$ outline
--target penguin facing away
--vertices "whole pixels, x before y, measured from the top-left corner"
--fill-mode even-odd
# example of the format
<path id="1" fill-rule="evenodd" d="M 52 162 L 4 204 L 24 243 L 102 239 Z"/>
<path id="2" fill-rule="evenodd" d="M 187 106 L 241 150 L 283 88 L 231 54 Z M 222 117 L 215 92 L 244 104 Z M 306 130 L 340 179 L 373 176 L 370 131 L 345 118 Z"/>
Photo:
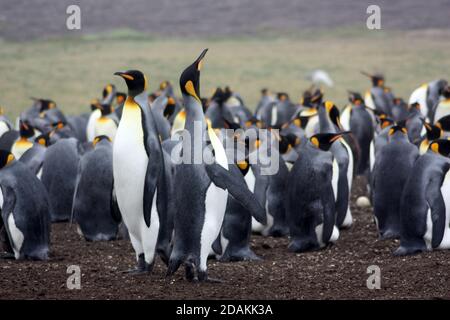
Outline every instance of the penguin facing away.
<path id="1" fill-rule="evenodd" d="M 109 137 L 105 136 L 99 136 L 93 140 L 94 149 L 86 153 L 80 160 L 76 187 L 74 197 L 72 211 L 72 219 L 77 222 L 83 235 L 87 241 L 91 241 L 112 240 L 117 238 L 118 232 L 118 227 L 121 220 L 121 216 L 112 194 L 113 184 L 112 143 Z"/>
<path id="2" fill-rule="evenodd" d="M 164 162 L 160 142 L 151 109 L 148 104 L 147 94 L 148 80 L 142 72 L 137 70 L 131 70 L 124 72 L 118 72 L 114 74 L 123 78 L 128 88 L 128 94 L 123 108 L 121 117 L 114 141 L 113 148 L 113 163 L 114 191 L 123 221 L 128 230 L 131 242 L 136 255 L 137 268 L 126 271 L 133 274 L 146 273 L 151 272 L 153 268 L 160 225 L 166 212 L 167 204 L 164 177 Z M 163 261 L 167 261 L 169 257 L 162 257 Z"/>
<path id="3" fill-rule="evenodd" d="M 450 161 L 448 158 L 450 154 L 450 141 L 442 139 L 431 143 L 428 151 L 417 159 L 405 185 L 402 196 L 400 212 L 401 219 L 400 246 L 394 253 L 394 255 L 409 255 L 433 249 L 450 249 L 450 199 L 448 195 L 450 191 L 450 177 L 449 173 Z"/>
<path id="4" fill-rule="evenodd" d="M 204 50 L 198 58 L 182 72 L 180 79 L 180 87 L 182 92 L 186 112 L 185 127 L 185 132 L 189 133 L 188 138 L 182 140 L 182 156 L 187 157 L 175 168 L 174 193 L 177 210 L 174 219 L 174 246 L 170 257 L 167 275 L 172 275 L 183 263 L 185 267 L 186 277 L 189 281 L 194 280 L 196 270 L 199 281 L 213 280 L 208 278 L 207 271 L 207 259 L 213 243 L 219 235 L 226 209 L 228 194 L 230 194 L 243 205 L 262 222 L 265 222 L 265 212 L 248 188 L 242 175 L 236 165 L 229 163 L 223 146 L 213 130 L 206 122 L 200 98 L 199 84 L 200 71 L 203 59 L 207 50 Z M 199 133 L 203 137 L 207 134 L 210 144 L 202 138 L 201 145 L 194 145 L 199 139 Z M 198 161 L 196 150 L 201 150 L 206 157 L 202 161 Z M 190 205 L 185 205 L 187 200 Z"/>
<path id="5" fill-rule="evenodd" d="M 48 258 L 50 241 L 50 219 L 48 215 L 49 207 L 47 193 L 43 185 L 29 169 L 25 165 L 20 162 L 15 160 L 14 156 L 8 151 L 0 150 L 0 184 L 1 188 L 0 199 L 1 214 L 0 223 L 0 229 L 5 228 L 7 235 L 7 245 L 11 250 L 10 254 L 16 259 L 47 260 Z"/>
<path id="6" fill-rule="evenodd" d="M 308 139 L 303 139 L 299 147 L 298 157 L 289 174 L 287 200 L 287 216 L 291 239 L 289 250 L 295 252 L 301 252 L 320 249 L 331 243 L 336 242 L 340 234 L 336 224 L 335 193 L 336 175 L 338 175 L 338 168 L 333 165 L 333 154 L 329 152 L 331 145 L 341 137 L 343 133 L 320 133 Z"/>
<path id="7" fill-rule="evenodd" d="M 50 214 L 52 222 L 58 222 L 67 221 L 70 219 L 77 175 L 79 158 L 78 149 L 78 141 L 74 138 L 60 139 L 54 144 L 51 145 L 46 149 L 42 170 L 41 180 L 48 192 L 50 205 Z"/>
<path id="8" fill-rule="evenodd" d="M 399 238 L 400 233 L 400 204 L 402 192 L 407 179 L 419 154 L 417 147 L 410 143 L 407 136 L 406 128 L 397 125 L 389 129 L 389 142 L 378 152 L 372 176 L 372 192 L 374 211 L 374 219 L 381 239 Z"/>

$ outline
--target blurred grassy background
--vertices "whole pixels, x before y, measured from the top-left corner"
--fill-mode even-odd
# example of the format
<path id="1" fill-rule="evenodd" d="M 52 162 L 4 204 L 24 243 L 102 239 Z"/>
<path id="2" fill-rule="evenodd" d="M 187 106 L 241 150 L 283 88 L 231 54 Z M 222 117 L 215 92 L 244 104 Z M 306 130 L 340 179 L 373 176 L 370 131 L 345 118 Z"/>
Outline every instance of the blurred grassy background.
<path id="1" fill-rule="evenodd" d="M 346 89 L 365 91 L 370 85 L 369 80 L 360 74 L 360 70 L 384 72 L 388 83 L 397 95 L 407 99 L 412 90 L 423 83 L 438 78 L 448 78 L 450 67 L 450 31 L 366 31 L 360 32 L 350 28 L 332 30 L 286 35 L 282 37 L 267 34 L 254 37 L 210 38 L 201 40 L 168 38 L 152 38 L 145 34 L 127 30 L 118 30 L 108 33 L 71 38 L 20 42 L 0 41 L 0 105 L 6 109 L 8 115 L 13 116 L 31 105 L 30 96 L 54 99 L 63 110 L 70 114 L 88 111 L 89 100 L 100 96 L 103 86 L 110 82 L 116 84 L 121 91 L 125 91 L 125 83 L 112 75 L 116 71 L 136 68 L 145 72 L 150 77 L 150 90 L 155 90 L 161 81 L 167 79 L 175 84 L 176 92 L 179 93 L 178 78 L 184 67 L 191 63 L 205 46 L 210 49 L 204 64 L 201 79 L 201 91 L 203 96 L 210 95 L 214 87 L 228 85 L 241 94 L 249 107 L 253 110 L 258 100 L 260 88 L 267 87 L 274 91 L 287 91 L 294 101 L 298 100 L 302 92 L 310 83 L 304 78 L 312 69 L 321 68 L 329 72 L 335 83 L 335 87 L 325 90 L 326 98 L 333 100 L 341 107 L 346 101 Z"/>

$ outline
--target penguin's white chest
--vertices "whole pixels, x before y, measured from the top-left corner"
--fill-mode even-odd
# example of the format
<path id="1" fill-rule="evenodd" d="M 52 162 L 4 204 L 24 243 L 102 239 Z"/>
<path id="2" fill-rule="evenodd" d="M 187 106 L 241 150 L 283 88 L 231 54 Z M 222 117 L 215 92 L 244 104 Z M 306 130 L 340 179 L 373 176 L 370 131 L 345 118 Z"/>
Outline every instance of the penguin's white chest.
<path id="1" fill-rule="evenodd" d="M 448 171 L 441 187 L 441 193 L 443 197 L 445 205 L 445 224 L 444 235 L 442 241 L 439 246 L 438 249 L 449 249 L 450 247 L 450 174 Z"/>
<path id="2" fill-rule="evenodd" d="M 89 141 L 93 141 L 95 137 L 95 126 L 96 122 L 101 116 L 101 112 L 98 108 L 91 113 L 91 114 L 88 121 L 86 129 L 87 140 Z"/>
<path id="3" fill-rule="evenodd" d="M 14 143 L 11 149 L 11 153 L 13 154 L 16 159 L 20 159 L 23 154 L 29 149 L 33 146 L 33 143 L 25 139 L 20 139 Z"/>
<path id="4" fill-rule="evenodd" d="M 103 135 L 108 136 L 113 142 L 117 131 L 117 126 L 115 122 L 111 119 L 105 117 L 101 117 L 96 121 L 95 126 L 95 136 L 98 136 Z"/>
<path id="5" fill-rule="evenodd" d="M 125 107 L 120 124 L 118 128 L 113 147 L 113 164 L 114 186 L 118 203 L 120 209 L 125 223 L 129 229 L 134 227 L 138 228 L 143 220 L 143 195 L 147 165 L 149 160 L 144 145 L 144 132 L 142 126 L 142 117 L 140 107 Z"/>
<path id="6" fill-rule="evenodd" d="M 8 227 L 12 242 L 11 245 L 16 259 L 19 259 L 20 255 L 20 250 L 22 246 L 24 239 L 24 235 L 16 225 L 13 213 L 11 212 L 8 217 Z"/>
<path id="7" fill-rule="evenodd" d="M 0 137 L 6 132 L 11 130 L 9 128 L 5 121 L 0 121 Z"/>

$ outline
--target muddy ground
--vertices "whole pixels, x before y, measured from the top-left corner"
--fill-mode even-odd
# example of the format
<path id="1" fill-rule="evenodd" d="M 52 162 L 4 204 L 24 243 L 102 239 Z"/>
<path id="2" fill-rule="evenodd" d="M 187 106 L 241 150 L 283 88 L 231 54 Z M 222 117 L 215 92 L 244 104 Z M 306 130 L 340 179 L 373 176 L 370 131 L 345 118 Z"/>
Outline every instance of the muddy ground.
<path id="1" fill-rule="evenodd" d="M 311 1 L 307 0 L 233 0 L 219 1 L 197 0 L 150 0 L 41 0 L 37 1 L 21 0 L 0 0 L 0 37 L 13 40 L 22 40 L 37 39 L 49 37 L 98 33 L 120 28 L 128 28 L 148 33 L 154 36 L 202 37 L 256 35 L 272 35 L 301 32 L 305 30 L 327 29 L 331 31 L 336 28 L 356 27 L 366 31 L 367 8 L 370 4 L 380 5 L 383 30 L 440 29 L 450 29 L 450 22 L 448 18 L 449 0 L 398 0 L 394 1 L 384 0 L 346 0 L 342 1 L 326 0 Z M 81 30 L 71 31 L 66 28 L 67 7 L 73 4 L 79 5 L 81 12 Z"/>
<path id="2" fill-rule="evenodd" d="M 352 205 L 355 221 L 352 229 L 342 232 L 339 240 L 335 246 L 321 251 L 302 254 L 294 254 L 287 251 L 288 240 L 253 236 L 252 246 L 257 254 L 265 259 L 259 262 L 222 263 L 210 260 L 209 267 L 210 276 L 223 279 L 225 283 L 217 284 L 189 283 L 183 279 L 183 272 L 181 268 L 173 278 L 165 278 L 166 268 L 159 259 L 152 274 L 141 276 L 122 275 L 121 271 L 134 266 L 134 255 L 130 244 L 125 240 L 97 243 L 89 243 L 80 238 L 75 229 L 67 224 L 52 225 L 52 262 L 20 262 L 8 260 L 0 261 L 0 299 L 208 299 L 373 299 L 420 298 L 433 299 L 450 298 L 450 252 L 440 251 L 408 257 L 393 257 L 392 252 L 398 245 L 397 241 L 377 241 L 376 230 L 372 220 L 370 208 L 362 210 Z M 70 290 L 66 288 L 67 268 L 71 265 L 79 265 L 82 273 L 81 290 Z M 366 285 L 367 269 L 371 265 L 378 265 L 381 270 L 381 290 L 369 290 Z M 363 185 L 359 179 L 354 187 L 353 204 L 357 195 L 363 192 Z"/>

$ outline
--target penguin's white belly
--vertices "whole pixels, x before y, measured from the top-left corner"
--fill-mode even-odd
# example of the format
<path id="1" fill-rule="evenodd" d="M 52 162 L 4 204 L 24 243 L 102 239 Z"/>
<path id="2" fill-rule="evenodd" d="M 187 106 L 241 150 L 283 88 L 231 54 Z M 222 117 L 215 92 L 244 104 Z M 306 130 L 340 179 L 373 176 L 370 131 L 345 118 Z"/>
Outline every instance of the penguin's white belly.
<path id="1" fill-rule="evenodd" d="M 228 191 L 217 187 L 212 181 L 206 192 L 205 203 L 205 208 L 204 223 L 201 231 L 200 244 L 200 267 L 202 270 L 206 270 L 206 266 L 207 258 L 213 243 L 220 233 L 225 213 L 228 196 Z"/>
<path id="2" fill-rule="evenodd" d="M 10 130 L 7 124 L 5 123 L 7 122 L 1 121 L 0 124 L 0 137 L 6 132 L 10 131 Z"/>
<path id="3" fill-rule="evenodd" d="M 428 111 L 426 100 L 428 85 L 423 85 L 412 92 L 409 100 L 409 104 L 418 103 L 419 103 L 421 112 L 426 118 Z"/>
<path id="4" fill-rule="evenodd" d="M 316 115 L 309 118 L 307 124 L 305 128 L 305 134 L 308 138 L 312 136 L 317 133 L 317 130 L 319 122 L 319 117 Z"/>
<path id="5" fill-rule="evenodd" d="M 352 151 L 350 147 L 345 140 L 341 138 L 340 140 L 346 149 L 348 154 L 349 160 L 347 172 L 348 185 L 349 195 L 349 199 L 351 194 L 352 184 L 354 166 L 353 155 Z M 348 205 L 346 215 L 343 222 L 342 227 L 350 227 L 352 224 L 353 218 L 352 220 L 352 215 L 350 209 L 350 205 Z"/>
<path id="6" fill-rule="evenodd" d="M 98 119 L 95 126 L 95 137 L 98 136 L 103 135 L 108 136 L 113 142 L 117 131 L 117 126 L 115 122 L 113 120 L 109 119 Z"/>
<path id="7" fill-rule="evenodd" d="M 375 163 L 375 154 L 374 141 L 373 139 L 370 143 L 370 151 L 369 155 L 370 167 L 370 171 L 373 172 L 373 168 Z"/>
<path id="8" fill-rule="evenodd" d="M 336 159 L 333 159 L 332 166 L 332 187 L 335 201 L 337 201 L 338 182 L 339 174 L 339 167 L 337 162 Z"/>
<path id="9" fill-rule="evenodd" d="M 38 175 L 36 175 L 39 180 L 41 180 L 42 177 L 43 167 L 42 165 L 37 174 Z"/>
<path id="10" fill-rule="evenodd" d="M 351 129 L 350 126 L 351 107 L 352 106 L 347 106 L 343 111 L 341 117 L 341 124 L 343 128 L 345 131 L 349 131 Z"/>
<path id="11" fill-rule="evenodd" d="M 428 208 L 426 216 L 426 231 L 423 237 L 425 243 L 428 250 L 431 250 L 432 248 L 432 227 L 433 225 L 431 217 L 431 210 L 432 209 Z"/>
<path id="12" fill-rule="evenodd" d="M 438 104 L 438 105 L 435 112 L 435 116 L 434 118 L 435 122 L 441 118 L 450 114 L 450 102 L 443 101 Z"/>
<path id="13" fill-rule="evenodd" d="M 17 228 L 14 217 L 13 213 L 11 212 L 8 217 L 8 227 L 10 234 L 12 242 L 12 246 L 14 253 L 16 259 L 19 259 L 20 255 L 20 250 L 22 246 L 24 238 L 24 236 L 22 232 Z"/>
<path id="14" fill-rule="evenodd" d="M 259 233 L 262 235 L 266 236 L 269 234 L 269 230 L 270 230 L 274 223 L 274 219 L 272 214 L 269 211 L 269 204 L 267 199 L 265 204 L 266 218 L 267 222 L 265 226 L 259 222 L 253 217 L 252 218 L 252 232 Z"/>
<path id="15" fill-rule="evenodd" d="M 443 197 L 445 205 L 445 212 L 446 216 L 445 221 L 445 226 L 443 239 L 438 247 L 438 249 L 450 249 L 450 175 L 448 172 L 445 177 L 444 181 L 441 187 L 441 193 Z"/>
<path id="16" fill-rule="evenodd" d="M 144 221 L 143 212 L 143 196 L 147 166 L 149 160 L 144 147 L 143 131 L 141 125 L 141 119 L 140 110 L 133 110 L 123 114 L 122 121 L 117 131 L 113 147 L 113 164 L 114 184 L 118 205 L 121 211 L 124 222 L 128 229 L 130 234 L 137 233 Z"/>
<path id="17" fill-rule="evenodd" d="M 24 141 L 18 140 L 13 145 L 11 149 L 11 152 L 17 160 L 20 159 L 23 154 L 29 149 L 33 146 L 33 144 L 27 140 L 28 141 Z"/>
<path id="18" fill-rule="evenodd" d="M 317 239 L 318 242 L 321 248 L 325 247 L 326 245 L 327 244 L 323 242 L 323 224 L 324 223 L 320 224 L 315 227 L 315 231 Z M 328 241 L 332 243 L 334 243 L 338 240 L 339 236 L 339 229 L 335 226 L 333 226 L 333 230 L 330 238 Z"/>
<path id="19" fill-rule="evenodd" d="M 278 110 L 277 106 L 274 106 L 271 111 L 271 124 L 272 126 L 276 125 L 278 118 L 277 120 L 278 116 Z"/>
<path id="20" fill-rule="evenodd" d="M 96 109 L 96 110 L 92 112 L 90 116 L 87 124 L 86 131 L 87 141 L 93 142 L 92 141 L 94 140 L 95 136 L 95 126 L 96 122 L 101 116 L 101 111 L 98 109 Z"/>

